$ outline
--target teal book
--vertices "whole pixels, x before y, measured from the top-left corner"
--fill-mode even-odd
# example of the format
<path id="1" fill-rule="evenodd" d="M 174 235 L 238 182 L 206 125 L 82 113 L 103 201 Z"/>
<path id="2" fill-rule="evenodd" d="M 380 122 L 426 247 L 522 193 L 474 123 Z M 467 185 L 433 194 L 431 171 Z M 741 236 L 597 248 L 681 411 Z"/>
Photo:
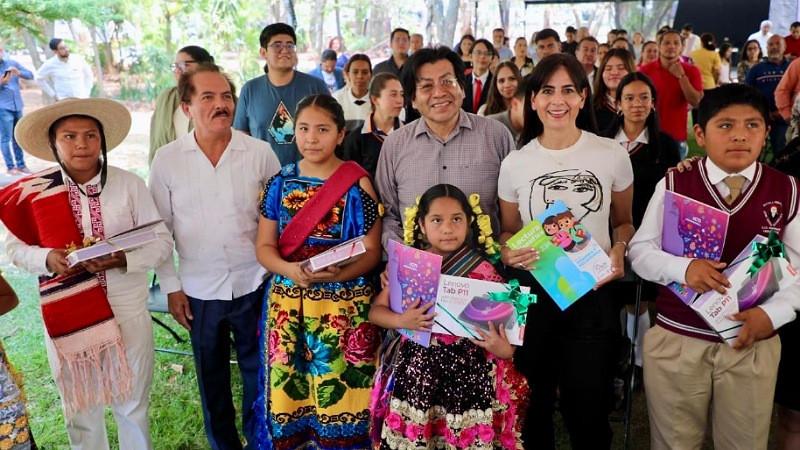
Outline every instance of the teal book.
<path id="1" fill-rule="evenodd" d="M 526 226 L 505 243 L 512 249 L 532 247 L 540 252 L 540 260 L 535 263 L 536 268 L 530 273 L 563 311 L 569 307 L 595 286 L 598 281 L 605 278 L 611 274 L 611 262 L 608 256 L 580 222 L 576 220 L 571 212 L 560 199 L 538 215 Z"/>

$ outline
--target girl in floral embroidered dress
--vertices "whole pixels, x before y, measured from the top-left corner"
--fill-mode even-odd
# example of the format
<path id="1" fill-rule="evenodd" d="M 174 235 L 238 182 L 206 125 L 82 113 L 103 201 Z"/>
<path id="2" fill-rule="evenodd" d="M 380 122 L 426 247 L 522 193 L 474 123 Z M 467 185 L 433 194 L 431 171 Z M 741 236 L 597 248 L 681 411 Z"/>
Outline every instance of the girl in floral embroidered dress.
<path id="1" fill-rule="evenodd" d="M 366 321 L 373 290 L 365 275 L 377 265 L 381 257 L 379 207 L 376 194 L 365 171 L 354 163 L 340 161 L 333 152 L 343 139 L 345 121 L 341 106 L 328 94 L 308 96 L 297 105 L 295 130 L 298 148 L 303 157 L 299 163 L 286 165 L 266 186 L 263 196 L 257 242 L 257 255 L 260 262 L 272 274 L 266 294 L 260 335 L 262 354 L 260 396 L 254 406 L 257 426 L 255 448 L 295 448 L 354 449 L 369 448 L 369 396 L 375 369 L 379 337 L 376 328 Z M 366 252 L 355 261 L 342 267 L 331 266 L 314 274 L 300 263 L 338 244 L 362 235 Z"/>
<path id="2" fill-rule="evenodd" d="M 524 413 L 524 406 L 520 402 L 527 399 L 527 384 L 523 376 L 514 369 L 511 358 L 514 352 L 502 326 L 498 330 L 489 322 L 490 333 L 474 328 L 483 340 L 436 334 L 432 335 L 430 347 L 426 348 L 403 338 L 393 344 L 394 352 L 385 352 L 373 396 L 374 441 L 380 440 L 380 448 L 427 448 L 470 449 L 521 448 L 517 411 Z M 488 216 L 480 214 L 479 199 L 475 193 L 468 199 L 456 186 L 441 184 L 428 189 L 420 199 L 416 214 L 408 211 L 405 232 L 407 243 L 443 257 L 442 273 L 497 282 L 505 281 L 478 247 L 479 237 L 491 248 L 491 226 Z M 369 314 L 370 321 L 387 329 L 403 328 L 430 331 L 436 314 L 426 311 L 432 304 L 419 308 L 419 299 L 401 315 L 389 308 L 389 290 L 385 289 L 377 296 Z"/>

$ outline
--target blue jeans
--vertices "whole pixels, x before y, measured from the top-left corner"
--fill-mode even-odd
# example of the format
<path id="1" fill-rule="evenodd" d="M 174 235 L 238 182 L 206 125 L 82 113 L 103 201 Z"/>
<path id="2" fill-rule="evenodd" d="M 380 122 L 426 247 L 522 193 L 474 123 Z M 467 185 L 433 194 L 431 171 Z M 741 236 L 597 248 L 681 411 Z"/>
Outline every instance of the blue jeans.
<path id="1" fill-rule="evenodd" d="M 23 151 L 14 138 L 14 129 L 17 123 L 22 117 L 22 111 L 15 111 L 4 109 L 0 109 L 0 147 L 7 169 L 20 168 L 25 167 L 23 156 Z M 12 159 L 11 147 L 13 145 L 14 154 Z"/>

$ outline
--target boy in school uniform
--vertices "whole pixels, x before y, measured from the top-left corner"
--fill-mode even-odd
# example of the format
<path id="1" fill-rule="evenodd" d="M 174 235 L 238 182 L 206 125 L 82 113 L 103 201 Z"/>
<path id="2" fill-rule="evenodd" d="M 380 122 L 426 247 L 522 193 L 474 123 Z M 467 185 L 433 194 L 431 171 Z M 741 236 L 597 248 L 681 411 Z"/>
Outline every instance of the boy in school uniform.
<path id="1" fill-rule="evenodd" d="M 795 311 L 800 308 L 800 283 L 778 292 L 760 306 L 741 312 L 734 317 L 745 322 L 733 347 L 721 340 L 692 309 L 664 286 L 672 282 L 685 283 L 700 294 L 714 289 L 722 294 L 731 285 L 721 272 L 756 235 L 768 236 L 771 230 L 777 230 L 791 262 L 800 263 L 800 221 L 796 218 L 798 211 L 798 183 L 796 179 L 757 162 L 769 131 L 767 102 L 758 91 L 747 85 L 729 84 L 708 92 L 700 102 L 698 123 L 693 127 L 698 144 L 706 149 L 707 157 L 692 162 L 691 171 L 670 171 L 659 184 L 649 204 L 641 226 L 630 243 L 629 257 L 634 271 L 642 277 L 659 284 L 656 325 L 646 334 L 644 344 L 644 377 L 651 431 L 651 448 L 701 448 L 708 423 L 712 423 L 714 448 L 737 449 L 765 449 L 767 445 L 781 344 L 774 330 L 795 319 Z M 660 249 L 665 190 L 671 190 L 728 212 L 730 219 L 720 262 L 674 256 Z"/>

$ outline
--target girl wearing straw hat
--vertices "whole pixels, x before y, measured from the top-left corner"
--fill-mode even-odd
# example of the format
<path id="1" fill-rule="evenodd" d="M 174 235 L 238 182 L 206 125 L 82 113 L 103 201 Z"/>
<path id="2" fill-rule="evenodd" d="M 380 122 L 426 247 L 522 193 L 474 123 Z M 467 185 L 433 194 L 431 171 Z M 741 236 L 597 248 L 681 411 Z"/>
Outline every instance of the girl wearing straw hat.
<path id="1" fill-rule="evenodd" d="M 115 252 L 109 257 L 92 259 L 70 269 L 66 260 L 67 246 L 81 246 L 85 238 L 102 239 L 160 218 L 143 180 L 132 173 L 107 165 L 107 153 L 121 143 L 130 129 L 131 115 L 121 104 L 107 99 L 65 99 L 23 117 L 15 129 L 16 140 L 29 154 L 58 164 L 0 189 L 0 218 L 9 230 L 5 248 L 14 264 L 39 276 L 42 314 L 46 330 L 46 346 L 51 369 L 61 396 L 69 439 L 73 449 L 108 449 L 104 415 L 105 405 L 111 406 L 118 426 L 120 449 L 152 449 L 149 429 L 148 400 L 154 362 L 152 327 L 146 306 L 148 295 L 147 272 L 172 255 L 173 242 L 164 224 L 157 225 L 157 240 L 132 250 Z"/>

